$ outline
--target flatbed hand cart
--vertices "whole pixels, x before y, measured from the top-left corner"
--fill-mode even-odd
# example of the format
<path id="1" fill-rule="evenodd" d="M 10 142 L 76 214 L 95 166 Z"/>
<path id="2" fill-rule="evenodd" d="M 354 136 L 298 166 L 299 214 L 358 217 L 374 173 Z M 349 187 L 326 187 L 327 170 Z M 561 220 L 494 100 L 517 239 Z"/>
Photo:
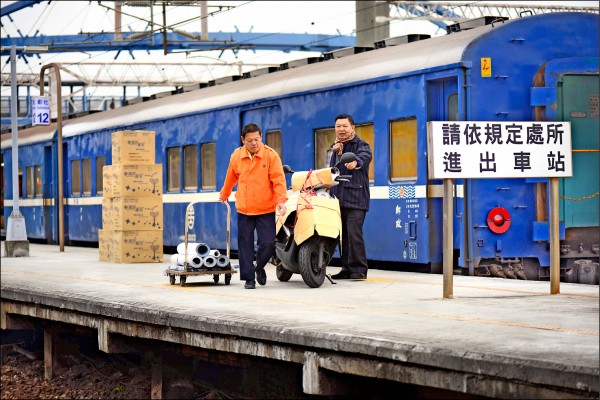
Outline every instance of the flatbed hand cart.
<path id="1" fill-rule="evenodd" d="M 172 286 L 176 283 L 176 277 L 179 276 L 179 282 L 182 287 L 185 286 L 186 282 L 188 276 L 204 275 L 212 275 L 215 283 L 219 282 L 221 274 L 225 274 L 224 280 L 226 285 L 230 284 L 232 275 L 238 272 L 237 270 L 232 268 L 230 257 L 230 232 L 231 210 L 228 202 L 223 203 L 227 208 L 227 226 L 226 249 L 226 254 L 229 264 L 224 268 L 208 268 L 203 266 L 199 268 L 192 269 L 189 264 L 188 259 L 188 245 L 189 217 L 194 205 L 201 201 L 194 201 L 189 204 L 186 209 L 185 223 L 184 258 L 184 264 L 182 269 L 174 269 L 170 267 L 166 269 L 164 273 L 169 277 L 169 281 Z"/>

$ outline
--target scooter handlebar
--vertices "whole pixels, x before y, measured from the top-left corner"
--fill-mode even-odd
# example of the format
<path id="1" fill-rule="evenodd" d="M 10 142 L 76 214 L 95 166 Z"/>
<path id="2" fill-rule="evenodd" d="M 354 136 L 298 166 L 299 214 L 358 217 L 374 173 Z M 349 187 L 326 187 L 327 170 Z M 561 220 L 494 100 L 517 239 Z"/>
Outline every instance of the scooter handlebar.
<path id="1" fill-rule="evenodd" d="M 337 181 L 351 181 L 352 177 L 352 175 L 340 175 L 336 178 L 334 179 Z"/>

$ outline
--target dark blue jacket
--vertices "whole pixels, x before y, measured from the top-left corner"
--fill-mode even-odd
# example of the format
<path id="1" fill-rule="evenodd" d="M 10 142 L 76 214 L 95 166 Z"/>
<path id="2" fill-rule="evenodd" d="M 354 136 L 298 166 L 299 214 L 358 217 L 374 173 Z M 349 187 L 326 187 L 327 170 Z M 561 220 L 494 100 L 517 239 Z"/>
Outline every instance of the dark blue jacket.
<path id="1" fill-rule="evenodd" d="M 369 179 L 368 175 L 369 165 L 372 159 L 372 153 L 369 144 L 357 136 L 353 140 L 347 143 L 343 147 L 343 153 L 350 152 L 355 153 L 358 164 L 357 168 L 351 171 L 342 164 L 337 165 L 341 175 L 352 175 L 351 182 L 341 182 L 337 185 L 331 188 L 331 194 L 338 198 L 340 203 L 340 208 L 345 208 L 358 209 L 367 211 L 369 208 L 370 198 Z M 330 161 L 330 166 L 333 167 L 340 157 L 334 152 Z"/>

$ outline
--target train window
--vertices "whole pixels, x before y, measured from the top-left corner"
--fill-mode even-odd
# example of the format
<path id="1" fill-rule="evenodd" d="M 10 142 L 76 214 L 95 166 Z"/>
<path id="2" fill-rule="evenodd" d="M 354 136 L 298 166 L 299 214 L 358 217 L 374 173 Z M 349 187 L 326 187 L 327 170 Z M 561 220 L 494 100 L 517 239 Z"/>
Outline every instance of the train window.
<path id="1" fill-rule="evenodd" d="M 270 147 L 274 149 L 279 155 L 281 158 L 282 156 L 282 135 L 280 130 L 273 130 L 275 131 L 270 131 L 266 133 L 266 139 L 265 143 Z"/>
<path id="2" fill-rule="evenodd" d="M 449 95 L 448 100 L 448 121 L 458 121 L 458 95 L 457 93 L 453 93 Z"/>
<path id="3" fill-rule="evenodd" d="M 96 193 L 98 194 L 102 194 L 103 192 L 103 168 L 105 165 L 105 156 L 98 156 L 100 157 L 96 157 L 95 163 L 96 167 L 96 176 L 95 180 L 96 184 Z"/>
<path id="4" fill-rule="evenodd" d="M 216 189 L 216 143 L 203 143 L 201 146 L 201 185 L 202 189 Z"/>
<path id="5" fill-rule="evenodd" d="M 34 197 L 42 197 L 42 180 L 41 165 L 35 165 L 34 168 Z"/>
<path id="6" fill-rule="evenodd" d="M 327 167 L 329 165 L 331 154 L 331 146 L 335 141 L 335 132 L 334 128 L 326 128 L 322 129 L 317 129 L 315 132 L 316 145 L 315 164 L 315 168 L 319 169 Z"/>
<path id="7" fill-rule="evenodd" d="M 81 177 L 80 164 L 80 160 L 71 160 L 71 195 L 81 195 Z"/>
<path id="8" fill-rule="evenodd" d="M 391 134 L 391 143 L 390 147 L 391 151 L 390 157 L 391 163 L 391 169 L 390 173 L 392 182 L 407 180 L 415 180 L 417 177 L 417 122 L 416 118 L 410 118 L 390 122 Z"/>
<path id="9" fill-rule="evenodd" d="M 91 195 L 91 159 L 89 158 L 85 158 L 83 159 L 82 160 L 82 167 L 83 189 L 83 194 L 86 195 Z"/>
<path id="10" fill-rule="evenodd" d="M 324 168 L 329 165 L 331 154 L 331 146 L 335 141 L 335 128 L 316 129 L 316 143 L 315 168 Z M 374 158 L 375 154 L 374 141 L 374 124 L 366 124 L 364 125 L 356 125 L 355 130 L 356 134 L 370 145 L 373 156 L 373 160 L 370 164 L 369 169 L 369 179 L 370 183 L 374 183 Z"/>
<path id="11" fill-rule="evenodd" d="M 26 197 L 28 198 L 32 198 L 33 196 L 34 186 L 33 167 L 27 165 L 26 170 L 26 178 L 25 176 L 26 184 Z"/>
<path id="12" fill-rule="evenodd" d="M 369 180 L 370 184 L 374 184 L 374 168 L 375 158 L 374 135 L 374 124 L 367 124 L 365 125 L 357 125 L 355 131 L 358 136 L 367 142 L 370 146 L 372 154 L 372 160 L 369 166 Z"/>
<path id="13" fill-rule="evenodd" d="M 176 147 L 167 149 L 167 191 L 179 191 L 181 187 L 180 176 L 181 171 L 180 151 L 180 147 Z"/>
<path id="14" fill-rule="evenodd" d="M 184 190 L 197 190 L 198 186 L 197 173 L 197 145 L 188 145 L 183 148 L 183 153 L 184 161 L 183 159 L 184 169 Z"/>

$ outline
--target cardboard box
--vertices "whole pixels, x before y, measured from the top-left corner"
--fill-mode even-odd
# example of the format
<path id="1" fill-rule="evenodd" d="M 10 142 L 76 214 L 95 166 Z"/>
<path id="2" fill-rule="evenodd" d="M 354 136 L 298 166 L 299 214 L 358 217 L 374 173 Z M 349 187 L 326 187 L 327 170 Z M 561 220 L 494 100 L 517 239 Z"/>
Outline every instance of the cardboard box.
<path id="1" fill-rule="evenodd" d="M 111 230 L 112 228 L 112 223 L 111 210 L 112 206 L 111 199 L 106 197 L 102 199 L 102 228 L 105 230 Z"/>
<path id="2" fill-rule="evenodd" d="M 110 262 L 124 263 L 163 262 L 163 232 L 158 230 L 154 231 L 110 231 L 109 237 L 110 247 Z"/>
<path id="3" fill-rule="evenodd" d="M 108 198 L 114 197 L 112 195 L 112 165 L 105 165 L 102 172 L 103 178 L 102 188 L 103 192 L 103 197 Z"/>
<path id="4" fill-rule="evenodd" d="M 163 206 L 161 198 L 145 197 L 116 197 L 111 200 L 110 217 L 111 215 L 111 229 L 120 231 L 163 230 Z"/>
<path id="5" fill-rule="evenodd" d="M 110 234 L 109 236 L 110 231 L 106 229 L 98 229 L 99 249 L 99 261 L 110 261 L 110 245 L 109 240 Z"/>
<path id="6" fill-rule="evenodd" d="M 136 130 L 134 131 L 120 131 L 112 133 L 112 164 L 150 164 L 155 163 L 155 131 L 146 131 Z"/>
<path id="7" fill-rule="evenodd" d="M 162 164 L 119 164 L 117 165 L 104 166 L 103 171 L 103 185 L 104 191 L 103 196 L 111 198 L 118 197 L 155 197 L 162 198 Z"/>

